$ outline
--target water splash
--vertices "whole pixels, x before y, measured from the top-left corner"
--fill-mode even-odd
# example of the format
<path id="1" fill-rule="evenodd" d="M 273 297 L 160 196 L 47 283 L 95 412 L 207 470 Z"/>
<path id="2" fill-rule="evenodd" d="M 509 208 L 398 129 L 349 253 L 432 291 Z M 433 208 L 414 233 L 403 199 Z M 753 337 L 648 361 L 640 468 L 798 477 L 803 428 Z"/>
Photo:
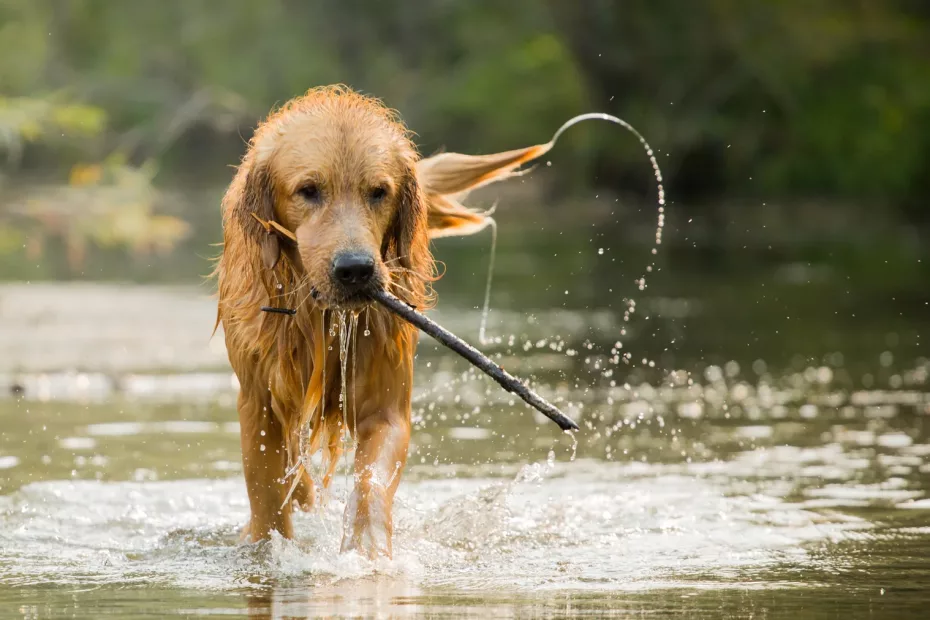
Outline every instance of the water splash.
<path id="1" fill-rule="evenodd" d="M 579 442 L 577 437 L 575 433 L 571 430 L 567 430 L 563 432 L 570 436 L 572 441 L 570 460 L 570 462 L 574 462 L 576 459 Z"/>
<path id="2" fill-rule="evenodd" d="M 654 272 L 656 258 L 662 239 L 665 222 L 665 213 L 666 201 L 663 176 L 653 149 L 643 135 L 629 123 L 618 117 L 604 113 L 587 113 L 573 117 L 561 125 L 548 143 L 542 146 L 537 157 L 551 150 L 556 144 L 561 135 L 571 127 L 587 120 L 602 120 L 619 125 L 634 135 L 643 147 L 652 167 L 657 187 L 657 218 L 654 244 L 650 252 L 652 259 L 645 268 L 644 273 L 634 281 L 639 291 L 643 291 L 647 288 L 646 275 Z M 479 330 L 479 340 L 483 345 L 493 342 L 486 338 L 486 327 L 489 310 L 489 302 L 497 234 L 496 222 L 492 219 L 488 218 L 492 227 L 492 247 L 484 303 Z M 635 313 L 635 301 L 631 296 L 627 301 L 627 307 L 624 313 L 624 321 L 629 322 L 631 315 Z"/>
<path id="3" fill-rule="evenodd" d="M 326 351 L 331 350 L 326 337 L 326 327 L 328 311 L 321 308 L 320 332 L 322 357 L 320 361 L 321 367 L 321 393 L 319 405 L 320 411 L 320 427 L 325 429 L 326 409 L 327 381 L 326 376 L 327 358 Z M 311 463 L 309 449 L 301 449 L 300 460 L 313 481 L 316 489 L 320 489 L 321 496 L 319 504 L 324 505 L 328 499 L 328 490 L 323 483 L 325 473 L 325 466 L 321 463 L 320 470 L 315 476 Z M 312 414 L 307 421 L 307 428 L 301 431 L 309 438 L 312 432 Z"/>
<path id="4" fill-rule="evenodd" d="M 488 217 L 491 230 L 491 244 L 486 284 L 485 289 L 484 300 L 479 328 L 479 343 L 483 345 L 491 344 L 492 340 L 486 338 L 486 331 L 489 312 L 489 307 L 493 273 L 495 265 L 496 254 L 497 236 L 498 230 L 496 221 L 492 218 Z M 496 207 L 496 203 L 488 212 L 492 214 Z"/>
<path id="5" fill-rule="evenodd" d="M 652 260 L 645 268 L 645 273 L 639 278 L 635 280 L 638 290 L 644 291 L 646 287 L 646 273 L 652 273 L 655 268 L 655 258 L 658 253 L 658 247 L 662 242 L 662 236 L 665 223 L 665 210 L 666 202 L 662 173 L 652 148 L 642 134 L 631 125 L 618 117 L 602 113 L 589 113 L 577 116 L 567 121 L 557 130 L 550 143 L 554 145 L 561 134 L 569 128 L 581 122 L 588 120 L 601 120 L 610 122 L 621 126 L 633 134 L 642 145 L 652 166 L 657 186 L 657 199 L 658 211 L 654 245 L 651 251 Z M 635 301 L 631 297 L 627 302 L 627 308 L 624 313 L 624 321 L 629 321 L 631 316 L 635 311 Z"/>
<path id="6" fill-rule="evenodd" d="M 349 457 L 350 452 L 354 452 L 357 446 L 357 414 L 354 395 L 355 381 L 356 358 L 355 354 L 359 314 L 355 311 L 348 313 L 342 311 L 337 314 L 337 330 L 339 337 L 340 387 L 339 406 L 342 419 L 340 429 L 346 481 L 346 494 L 350 488 L 349 479 L 351 472 Z M 349 425 L 349 406 L 350 402 L 353 410 L 353 425 Z M 350 357 L 352 362 L 352 377 L 350 382 L 348 364 Z M 350 401 L 348 390 L 348 384 L 352 385 L 353 394 Z M 347 496 L 344 501 L 349 501 Z"/>
<path id="7" fill-rule="evenodd" d="M 355 389 L 357 384 L 356 374 L 357 362 L 357 350 L 358 328 L 359 314 L 354 312 L 351 327 L 353 333 L 351 354 L 352 362 L 352 375 L 351 379 L 352 389 L 352 403 L 353 423 L 352 427 L 353 443 L 353 449 L 357 448 L 357 430 L 358 426 L 357 413 L 357 402 Z"/>
<path id="8" fill-rule="evenodd" d="M 348 418 L 347 377 L 347 370 L 349 346 L 351 335 L 349 325 L 346 320 L 346 311 L 339 311 L 330 333 L 338 332 L 339 340 L 340 390 L 338 405 L 342 419 L 339 428 L 344 460 L 345 474 L 348 478 L 349 467 L 347 443 L 346 436 L 349 432 Z"/>

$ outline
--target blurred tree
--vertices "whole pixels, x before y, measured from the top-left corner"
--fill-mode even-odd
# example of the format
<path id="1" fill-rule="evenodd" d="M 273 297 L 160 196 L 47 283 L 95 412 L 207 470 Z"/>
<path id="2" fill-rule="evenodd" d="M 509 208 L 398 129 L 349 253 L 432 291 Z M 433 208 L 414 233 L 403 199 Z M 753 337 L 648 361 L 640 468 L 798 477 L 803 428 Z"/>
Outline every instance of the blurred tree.
<path id="1" fill-rule="evenodd" d="M 788 0 L 781 2 L 646 0 L 510 0 L 439 0 L 432 2 L 357 0 L 163 0 L 156 2 L 97 0 L 0 0 L 0 147 L 6 155 L 6 169 L 63 180 L 74 165 L 98 164 L 115 152 L 130 170 L 155 160 L 163 174 L 191 170 L 224 180 L 256 121 L 272 107 L 316 84 L 343 82 L 381 97 L 401 111 L 427 154 L 441 148 L 482 152 L 542 142 L 569 116 L 594 109 L 621 115 L 639 128 L 657 147 L 675 199 L 695 203 L 728 197 L 815 198 L 873 204 L 916 221 L 928 221 L 923 197 L 930 188 L 930 11 L 921 0 Z M 620 132 L 587 127 L 569 133 L 557 153 L 561 184 L 596 185 L 651 194 L 651 179 L 637 144 Z"/>
<path id="2" fill-rule="evenodd" d="M 582 3 L 548 2 L 585 75 L 595 101 L 612 101 L 667 153 L 674 194 L 687 197 L 718 197 L 725 192 L 787 197 L 817 196 L 898 203 L 920 193 L 930 153 L 930 18 L 925 3 L 901 0 L 851 2 L 834 0 L 752 3 L 730 0 L 683 3 L 672 0 L 594 0 Z M 602 170 L 625 166 L 616 151 L 602 148 Z"/>

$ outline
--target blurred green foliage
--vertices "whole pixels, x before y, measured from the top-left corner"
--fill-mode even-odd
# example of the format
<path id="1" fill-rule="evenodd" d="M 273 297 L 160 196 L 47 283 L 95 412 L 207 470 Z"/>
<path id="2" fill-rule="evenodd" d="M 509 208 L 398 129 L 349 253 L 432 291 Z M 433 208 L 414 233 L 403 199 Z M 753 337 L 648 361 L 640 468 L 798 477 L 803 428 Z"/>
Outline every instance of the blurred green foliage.
<path id="1" fill-rule="evenodd" d="M 88 244 L 99 248 L 126 248 L 139 255 L 153 251 L 166 252 L 189 233 L 189 224 L 176 217 L 155 213 L 154 208 L 159 192 L 152 181 L 158 168 L 152 160 L 138 166 L 128 165 L 120 153 L 116 152 L 99 162 L 73 165 L 66 180 L 46 179 L 19 192 L 6 192 L 0 213 L 0 256 L 23 250 L 30 263 L 43 258 L 48 238 L 59 239 L 65 250 L 68 264 L 74 273 L 83 267 Z M 65 152 L 69 143 L 78 156 L 92 156 L 80 144 L 93 141 L 104 131 L 106 114 L 100 108 L 70 102 L 59 95 L 44 97 L 0 98 L 0 145 L 6 150 L 11 168 L 20 161 L 26 145 L 39 142 Z"/>
<path id="2" fill-rule="evenodd" d="M 567 117 L 593 108 L 618 113 L 635 124 L 666 154 L 673 185 L 678 175 L 698 191 L 831 196 L 904 201 L 923 190 L 930 163 L 930 4 L 916 0 L 786 0 L 777 2 L 648 0 L 510 0 L 438 0 L 434 2 L 359 0 L 164 0 L 157 2 L 94 0 L 0 0 L 0 93 L 42 98 L 67 88 L 76 101 L 105 110 L 113 140 L 128 131 L 143 135 L 136 143 L 150 149 L 178 111 L 205 93 L 211 94 L 196 112 L 196 122 L 220 133 L 245 133 L 268 108 L 320 83 L 345 82 L 378 95 L 403 112 L 427 151 L 443 146 L 474 151 L 509 148 L 545 139 Z M 591 155 L 588 142 L 572 145 L 576 155 L 605 172 L 629 169 L 637 150 L 618 148 L 614 131 L 589 136 L 599 148 Z M 81 121 L 98 128 L 100 118 Z"/>
<path id="3" fill-rule="evenodd" d="M 376 0 L 0 0 L 0 141 L 6 179 L 39 177 L 63 183 L 74 165 L 122 166 L 126 175 L 105 175 L 104 185 L 152 166 L 163 175 L 186 174 L 218 184 L 224 182 L 255 122 L 271 108 L 314 85 L 341 82 L 379 96 L 402 113 L 426 154 L 442 147 L 478 153 L 545 141 L 570 116 L 595 109 L 616 114 L 636 125 L 656 147 L 674 199 L 692 209 L 724 199 L 815 200 L 871 205 L 888 217 L 913 224 L 930 224 L 923 197 L 930 191 L 930 3 L 919 0 L 701 0 L 509 0 L 380 1 Z M 652 195 L 651 179 L 637 144 L 617 130 L 587 126 L 569 133 L 559 147 L 559 181 L 565 191 L 595 186 Z"/>
<path id="4" fill-rule="evenodd" d="M 18 162 L 27 143 L 41 141 L 54 141 L 58 135 L 65 136 L 91 137 L 97 135 L 103 130 L 105 119 L 104 111 L 94 106 L 71 103 L 58 96 L 51 95 L 43 98 L 29 97 L 7 98 L 0 96 L 0 147 L 7 153 L 8 163 L 13 164 Z"/>

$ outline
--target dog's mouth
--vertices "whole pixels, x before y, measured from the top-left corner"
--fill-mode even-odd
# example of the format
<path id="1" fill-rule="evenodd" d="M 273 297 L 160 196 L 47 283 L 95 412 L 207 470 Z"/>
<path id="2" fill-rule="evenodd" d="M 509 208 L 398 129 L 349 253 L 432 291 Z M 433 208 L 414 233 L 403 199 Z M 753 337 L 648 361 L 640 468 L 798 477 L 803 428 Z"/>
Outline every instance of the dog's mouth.
<path id="1" fill-rule="evenodd" d="M 384 286 L 374 284 L 358 289 L 349 291 L 338 289 L 332 290 L 327 294 L 322 293 L 316 286 L 310 286 L 307 295 L 314 303 L 309 307 L 326 310 L 351 310 L 358 311 L 371 304 L 375 295 L 382 290 Z M 282 306 L 261 306 L 260 310 L 267 313 L 282 314 L 294 316 L 300 307 L 308 307 L 304 298 L 296 307 Z"/>
<path id="2" fill-rule="evenodd" d="M 371 294 L 377 289 L 367 290 L 363 291 L 353 292 L 342 296 L 328 304 L 331 309 L 342 310 L 358 310 L 371 303 L 372 299 Z"/>
<path id="3" fill-rule="evenodd" d="M 359 310 L 371 303 L 373 295 L 384 288 L 384 284 L 380 281 L 379 277 L 363 285 L 348 287 L 339 285 L 330 287 L 325 293 L 316 288 L 312 289 L 310 293 L 318 307 L 336 310 Z"/>

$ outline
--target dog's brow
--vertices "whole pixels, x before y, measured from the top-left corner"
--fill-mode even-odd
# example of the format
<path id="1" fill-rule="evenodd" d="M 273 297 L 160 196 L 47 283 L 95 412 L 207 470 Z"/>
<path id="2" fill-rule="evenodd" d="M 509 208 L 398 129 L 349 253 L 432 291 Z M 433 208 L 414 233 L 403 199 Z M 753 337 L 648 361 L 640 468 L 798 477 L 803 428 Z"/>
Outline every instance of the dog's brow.
<path id="1" fill-rule="evenodd" d="M 394 183 L 390 177 L 384 177 L 378 176 L 372 178 L 368 180 L 367 185 L 368 188 L 383 188 L 389 191 L 393 191 L 394 187 Z"/>
<path id="2" fill-rule="evenodd" d="M 314 185 L 322 190 L 326 189 L 328 185 L 324 174 L 315 171 L 294 175 L 293 187 L 289 189 L 293 192 L 298 191 L 301 189 L 310 185 Z"/>

